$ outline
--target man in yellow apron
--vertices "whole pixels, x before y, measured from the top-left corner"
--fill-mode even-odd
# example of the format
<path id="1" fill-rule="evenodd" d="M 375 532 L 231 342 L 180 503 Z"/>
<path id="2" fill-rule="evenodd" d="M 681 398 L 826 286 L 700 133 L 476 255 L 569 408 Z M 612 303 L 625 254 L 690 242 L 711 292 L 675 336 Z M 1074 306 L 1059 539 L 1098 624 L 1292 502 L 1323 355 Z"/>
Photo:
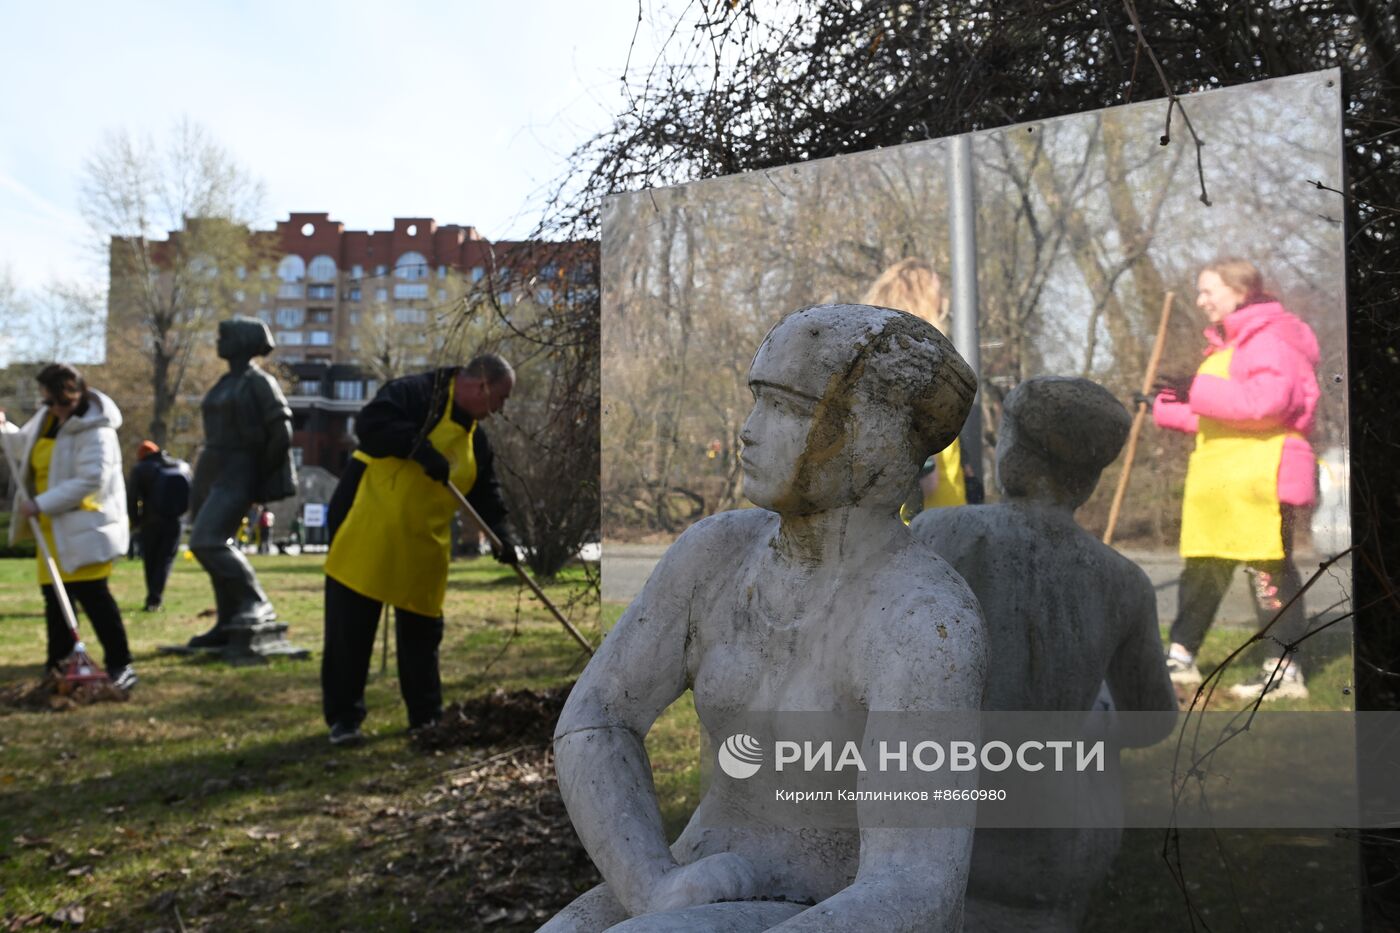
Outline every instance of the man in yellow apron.
<path id="1" fill-rule="evenodd" d="M 479 423 L 502 409 L 515 384 L 512 366 L 496 354 L 483 354 L 466 365 L 401 378 L 386 383 L 355 419 L 359 445 L 339 482 L 328 509 L 331 544 L 325 567 L 325 632 L 322 667 L 323 711 L 335 745 L 359 742 L 359 727 L 365 716 L 364 690 L 382 604 L 394 605 L 399 682 L 411 729 L 428 725 L 440 718 L 442 702 L 437 653 L 443 631 L 443 607 L 451 543 L 451 523 L 458 505 L 445 484 L 450 479 L 504 543 L 497 560 L 513 564 L 517 552 L 493 466 L 493 454 Z"/>

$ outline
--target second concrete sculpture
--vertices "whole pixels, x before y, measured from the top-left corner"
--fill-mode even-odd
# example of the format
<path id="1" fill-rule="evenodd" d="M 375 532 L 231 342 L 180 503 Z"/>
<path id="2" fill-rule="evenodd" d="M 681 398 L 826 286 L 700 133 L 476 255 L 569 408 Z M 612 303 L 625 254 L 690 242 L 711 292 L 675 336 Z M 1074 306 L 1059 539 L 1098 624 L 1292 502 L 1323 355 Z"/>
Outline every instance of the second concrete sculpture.
<path id="1" fill-rule="evenodd" d="M 996 505 L 926 511 L 914 519 L 911 529 L 964 577 L 982 603 L 991 658 L 984 709 L 990 711 L 1087 711 L 1094 707 L 1105 680 L 1118 710 L 1170 711 L 1137 739 L 1154 742 L 1175 723 L 1176 698 L 1166 673 L 1152 586 L 1144 571 L 1076 524 L 1074 512 L 1091 494 L 1103 469 L 1114 460 L 1126 439 L 1131 417 L 1106 389 L 1085 379 L 1043 377 L 1025 381 L 1005 398 L 996 451 L 997 479 L 1004 501 Z M 1078 929 L 1091 893 L 1113 862 L 1121 832 L 1113 829 L 977 830 L 967 901 L 967 932 L 1068 933 Z M 1095 794 L 1105 807 L 1120 807 L 1116 772 L 1111 769 Z"/>

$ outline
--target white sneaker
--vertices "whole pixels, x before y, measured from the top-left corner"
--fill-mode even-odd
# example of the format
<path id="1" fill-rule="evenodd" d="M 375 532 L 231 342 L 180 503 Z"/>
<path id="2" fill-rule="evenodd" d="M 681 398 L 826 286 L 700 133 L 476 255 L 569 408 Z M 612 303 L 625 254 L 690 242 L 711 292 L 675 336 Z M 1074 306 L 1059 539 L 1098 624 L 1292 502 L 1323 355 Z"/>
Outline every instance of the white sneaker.
<path id="1" fill-rule="evenodd" d="M 1299 666 L 1291 662 L 1280 667 L 1277 659 L 1264 662 L 1257 680 L 1236 685 L 1229 689 L 1229 695 L 1235 699 L 1271 701 L 1281 699 L 1294 699 L 1304 700 L 1310 697 Z"/>
<path id="2" fill-rule="evenodd" d="M 1174 685 L 1185 687 L 1197 687 L 1203 682 L 1203 678 L 1192 656 L 1183 649 L 1178 650 L 1178 646 L 1172 645 L 1167 655 L 1166 665 L 1171 681 Z"/>

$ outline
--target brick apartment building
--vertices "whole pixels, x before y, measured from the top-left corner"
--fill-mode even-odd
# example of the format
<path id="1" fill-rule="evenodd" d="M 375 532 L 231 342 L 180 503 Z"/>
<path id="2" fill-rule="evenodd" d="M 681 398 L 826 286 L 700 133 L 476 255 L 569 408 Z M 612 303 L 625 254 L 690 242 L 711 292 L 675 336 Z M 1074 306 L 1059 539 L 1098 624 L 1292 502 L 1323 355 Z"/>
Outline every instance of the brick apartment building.
<path id="1" fill-rule="evenodd" d="M 236 289 L 228 313 L 259 317 L 271 328 L 277 347 L 271 361 L 284 364 L 293 375 L 292 385 L 284 385 L 293 413 L 293 449 L 298 466 L 320 466 L 338 475 L 355 446 L 353 417 L 378 389 L 378 382 L 364 362 L 358 334 L 361 315 L 372 309 L 391 311 L 390 326 L 403 328 L 422 342 L 402 359 L 409 371 L 433 365 L 437 348 L 425 333 L 431 309 L 442 306 L 449 294 L 510 305 L 526 297 L 544 306 L 597 293 L 597 242 L 486 241 L 472 226 L 439 225 L 431 218 L 394 218 L 392 230 L 351 231 L 325 213 L 293 213 L 270 231 L 252 231 L 258 255 L 267 257 L 256 270 L 237 269 L 238 279 L 249 287 Z"/>

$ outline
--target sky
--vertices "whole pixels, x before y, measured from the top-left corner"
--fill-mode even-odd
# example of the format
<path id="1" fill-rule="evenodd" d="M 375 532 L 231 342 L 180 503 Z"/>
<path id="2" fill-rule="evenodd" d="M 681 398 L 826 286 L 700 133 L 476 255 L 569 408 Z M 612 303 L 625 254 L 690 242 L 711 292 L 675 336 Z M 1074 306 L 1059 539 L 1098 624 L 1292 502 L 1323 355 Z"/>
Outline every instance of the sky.
<path id="1" fill-rule="evenodd" d="M 37 290 L 55 278 L 103 284 L 105 277 L 95 235 L 81 217 L 78 200 L 83 162 L 110 130 L 125 129 L 163 140 L 181 115 L 202 123 L 267 189 L 262 226 L 293 211 L 325 211 L 349 229 L 388 229 L 395 216 L 431 216 L 439 222 L 473 225 L 490 240 L 525 236 L 539 217 L 539 198 L 563 170 L 572 148 L 606 127 L 623 102 L 621 81 L 638 21 L 638 0 L 585 3 L 545 0 L 516 5 L 474 0 L 419 2 L 212 0 L 201 2 L 41 3 L 0 0 L 0 224 L 0 265 L 23 290 Z M 645 69 L 655 56 L 653 3 L 648 3 L 632 66 Z"/>

